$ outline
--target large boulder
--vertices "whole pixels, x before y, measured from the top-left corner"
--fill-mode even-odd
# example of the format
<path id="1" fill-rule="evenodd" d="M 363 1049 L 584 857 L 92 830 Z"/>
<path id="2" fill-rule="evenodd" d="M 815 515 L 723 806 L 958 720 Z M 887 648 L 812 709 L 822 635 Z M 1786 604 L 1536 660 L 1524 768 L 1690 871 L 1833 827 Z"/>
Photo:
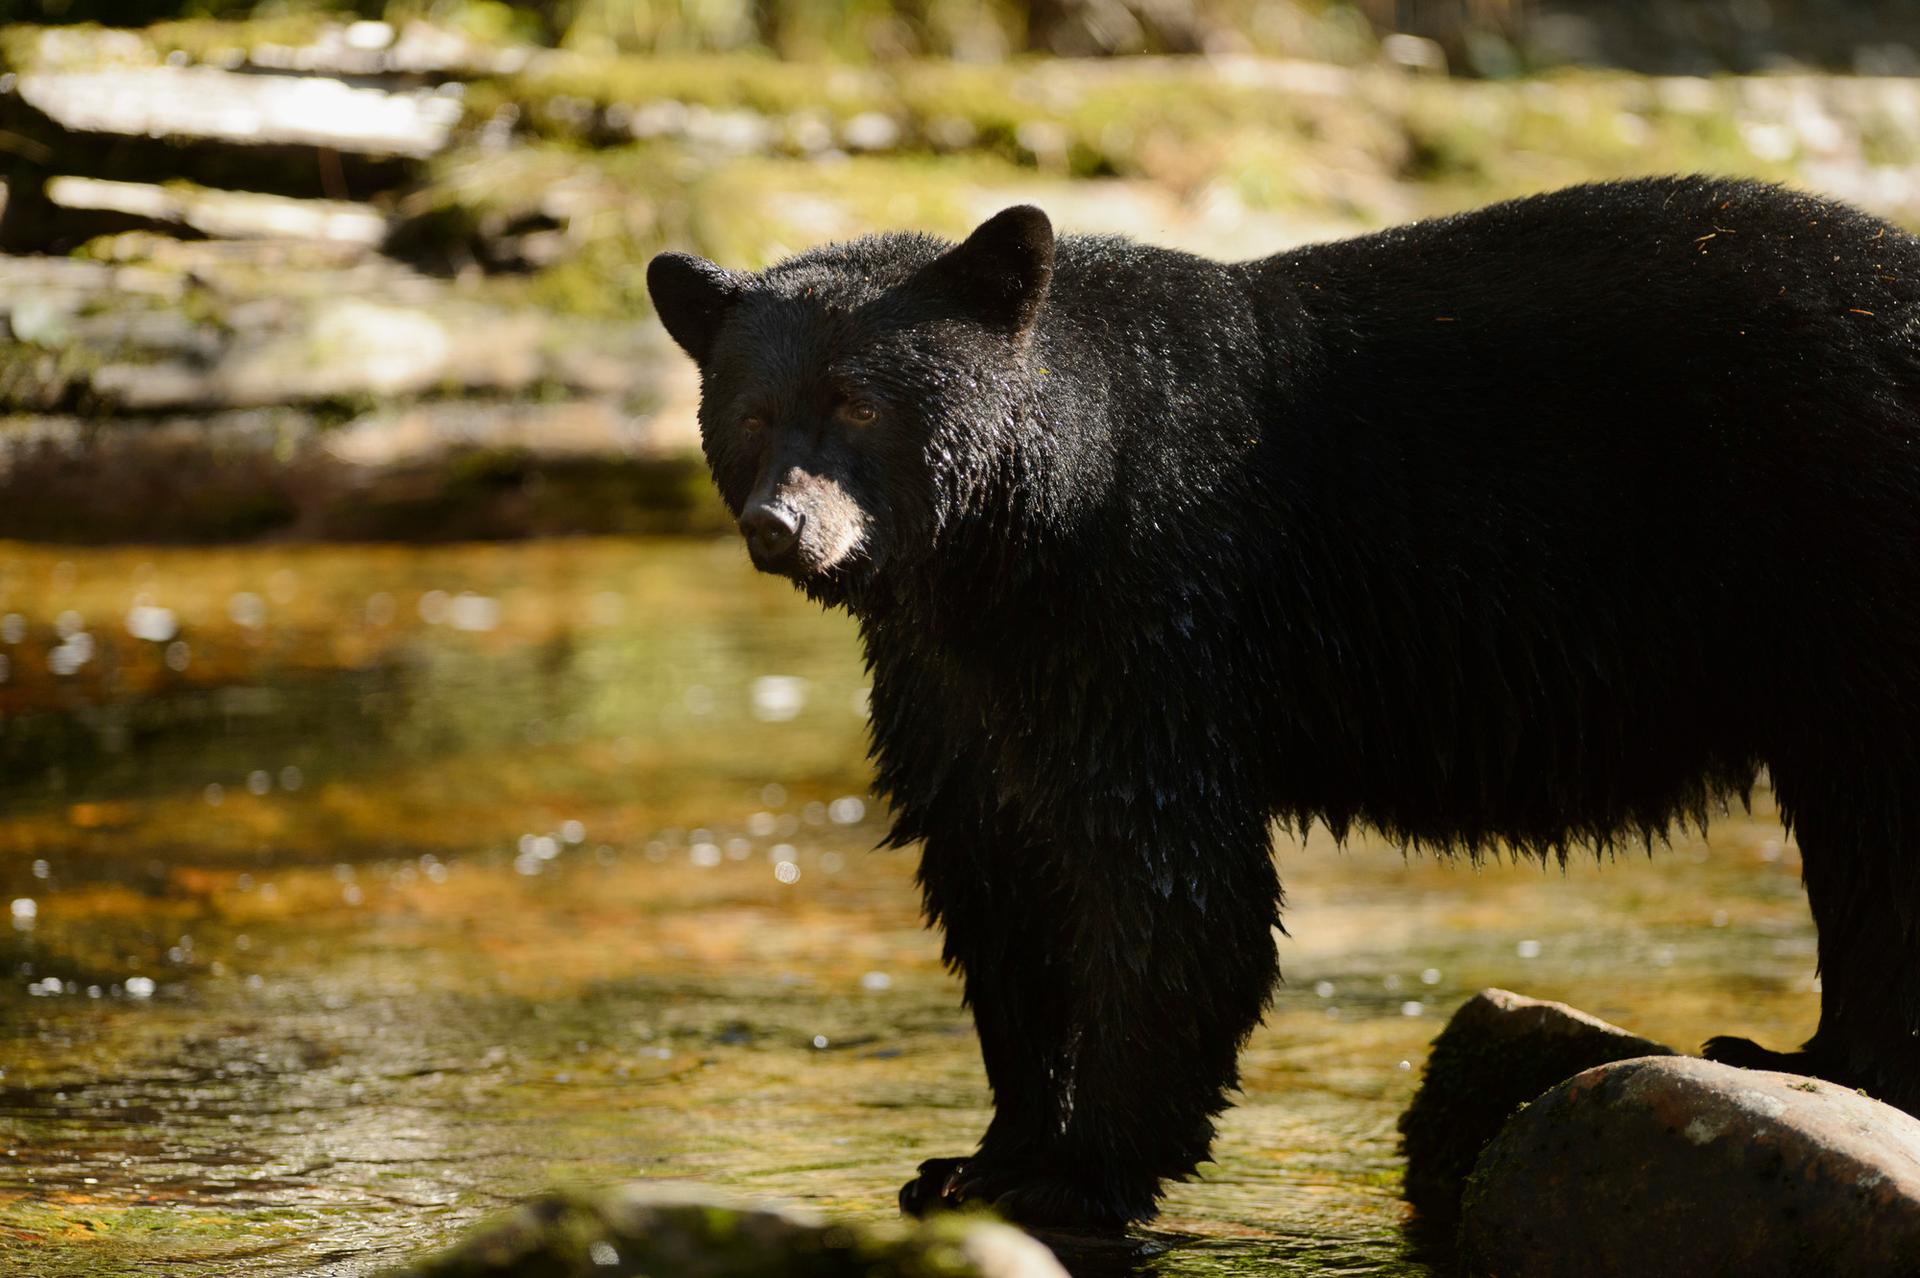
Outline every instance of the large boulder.
<path id="1" fill-rule="evenodd" d="M 391 1272 L 386 1278 L 614 1278 L 636 1275 L 681 1278 L 1066 1278 L 1066 1273 L 1045 1246 L 1012 1227 L 978 1216 L 947 1215 L 922 1222 L 836 1223 L 803 1211 L 742 1204 L 689 1188 L 633 1184 L 591 1193 L 553 1193 L 527 1203 L 479 1229 L 454 1247 Z"/>
<path id="2" fill-rule="evenodd" d="M 1470 1276 L 1526 1275 L 1530 1278 L 1610 1278 L 1630 1274 L 1803 1278 L 1808 1275 L 1890 1278 L 1920 1274 L 1920 1121 L 1856 1092 L 1806 1077 L 1740 1069 L 1690 1057 L 1630 1059 L 1587 1070 L 1552 1089 L 1512 1118 L 1483 1153 L 1466 1191 L 1459 1234 L 1463 1267 Z"/>
<path id="3" fill-rule="evenodd" d="M 1430 1223 L 1445 1229 L 1457 1213 L 1462 1189 L 1482 1150 L 1516 1109 L 1558 1083 L 1589 1067 L 1628 1058 L 1672 1054 L 1672 1050 L 1562 1003 L 1533 999 L 1501 989 L 1486 989 L 1464 1003 L 1434 1042 L 1419 1089 L 1399 1123 L 1407 1162 L 1404 1192 Z"/>

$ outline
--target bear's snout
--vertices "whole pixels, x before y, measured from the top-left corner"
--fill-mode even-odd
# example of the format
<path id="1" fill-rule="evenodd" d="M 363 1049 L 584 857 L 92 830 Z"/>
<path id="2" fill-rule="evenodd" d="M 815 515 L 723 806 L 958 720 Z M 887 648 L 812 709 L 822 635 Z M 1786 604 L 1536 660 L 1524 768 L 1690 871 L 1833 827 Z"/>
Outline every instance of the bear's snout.
<path id="1" fill-rule="evenodd" d="M 747 540 L 750 552 L 757 566 L 774 567 L 789 559 L 798 543 L 805 520 L 804 514 L 788 512 L 768 503 L 756 503 L 743 513 L 739 524 Z"/>

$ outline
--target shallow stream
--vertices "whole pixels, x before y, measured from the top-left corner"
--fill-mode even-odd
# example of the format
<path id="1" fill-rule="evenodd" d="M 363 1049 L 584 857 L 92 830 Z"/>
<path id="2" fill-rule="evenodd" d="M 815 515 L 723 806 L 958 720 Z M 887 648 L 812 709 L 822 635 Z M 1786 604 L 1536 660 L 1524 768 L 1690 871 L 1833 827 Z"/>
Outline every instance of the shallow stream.
<path id="1" fill-rule="evenodd" d="M 862 672 L 851 626 L 751 572 L 735 543 L 558 541 L 520 545 L 83 551 L 0 546 L 0 926 L 0 1274 L 367 1275 L 542 1187 L 637 1178 L 681 1179 L 861 1216 L 891 1214 L 895 1189 L 922 1157 L 965 1152 L 989 1107 L 968 1018 L 917 916 L 910 854 L 869 852 L 882 827 L 866 792 Z M 1812 1030 L 1814 957 L 1797 864 L 1763 794 L 1698 838 L 1602 865 L 1435 865 L 1364 839 L 1338 850 L 1322 834 L 1278 845 L 1289 901 L 1284 988 L 1244 1057 L 1244 1100 L 1225 1120 L 1212 1167 L 1170 1195 L 1150 1274 L 1423 1274 L 1435 1272 L 1408 1241 L 1393 1131 L 1430 1039 L 1460 1000 L 1492 983 L 1573 1003 L 1680 1047 L 1724 1031 L 1786 1046 Z"/>

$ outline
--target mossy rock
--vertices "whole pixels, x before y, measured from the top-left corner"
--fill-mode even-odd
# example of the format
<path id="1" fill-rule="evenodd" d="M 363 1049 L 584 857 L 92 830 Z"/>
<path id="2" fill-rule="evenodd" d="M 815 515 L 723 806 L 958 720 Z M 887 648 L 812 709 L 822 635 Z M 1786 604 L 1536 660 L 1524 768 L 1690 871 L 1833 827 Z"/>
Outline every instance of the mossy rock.
<path id="1" fill-rule="evenodd" d="M 554 1192 L 521 1205 L 449 1249 L 390 1272 L 385 1278 L 620 1278 L 624 1275 L 669 1275 L 684 1278 L 1063 1278 L 1066 1273 L 1043 1245 L 1012 1228 L 983 1216 L 951 1215 L 924 1222 L 836 1222 L 796 1210 L 741 1204 L 685 1188 L 635 1184 L 590 1192 Z"/>

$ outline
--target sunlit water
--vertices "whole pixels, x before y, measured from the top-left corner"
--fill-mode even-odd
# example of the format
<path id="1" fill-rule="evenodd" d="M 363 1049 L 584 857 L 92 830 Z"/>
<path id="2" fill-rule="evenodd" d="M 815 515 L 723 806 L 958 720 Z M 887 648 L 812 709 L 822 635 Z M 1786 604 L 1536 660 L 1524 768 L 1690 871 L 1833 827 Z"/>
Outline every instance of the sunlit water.
<path id="1" fill-rule="evenodd" d="M 0 549 L 0 954 L 0 1271 L 8 1274 L 361 1275 L 444 1239 L 487 1212 L 546 1186 L 666 1177 L 878 1217 L 921 1157 L 964 1152 L 988 1113 L 971 1027 L 916 915 L 911 854 L 868 852 L 882 827 L 866 796 L 862 675 L 851 627 L 749 571 L 735 544 L 571 542 L 466 548 L 281 548 L 235 551 Z M 1454 1005 L 1489 983 L 1567 1000 L 1683 1047 L 1719 1031 L 1797 1043 L 1814 1020 L 1813 949 L 1797 868 L 1762 794 L 1757 817 L 1738 813 L 1654 856 L 1560 869 L 1413 863 L 1374 843 L 1281 842 L 1292 935 L 1281 947 L 1287 982 L 1244 1057 L 1244 1091 L 1202 1179 L 1171 1193 L 1150 1273 L 1428 1274 L 1407 1238 L 1393 1131 L 1429 1041 Z"/>

